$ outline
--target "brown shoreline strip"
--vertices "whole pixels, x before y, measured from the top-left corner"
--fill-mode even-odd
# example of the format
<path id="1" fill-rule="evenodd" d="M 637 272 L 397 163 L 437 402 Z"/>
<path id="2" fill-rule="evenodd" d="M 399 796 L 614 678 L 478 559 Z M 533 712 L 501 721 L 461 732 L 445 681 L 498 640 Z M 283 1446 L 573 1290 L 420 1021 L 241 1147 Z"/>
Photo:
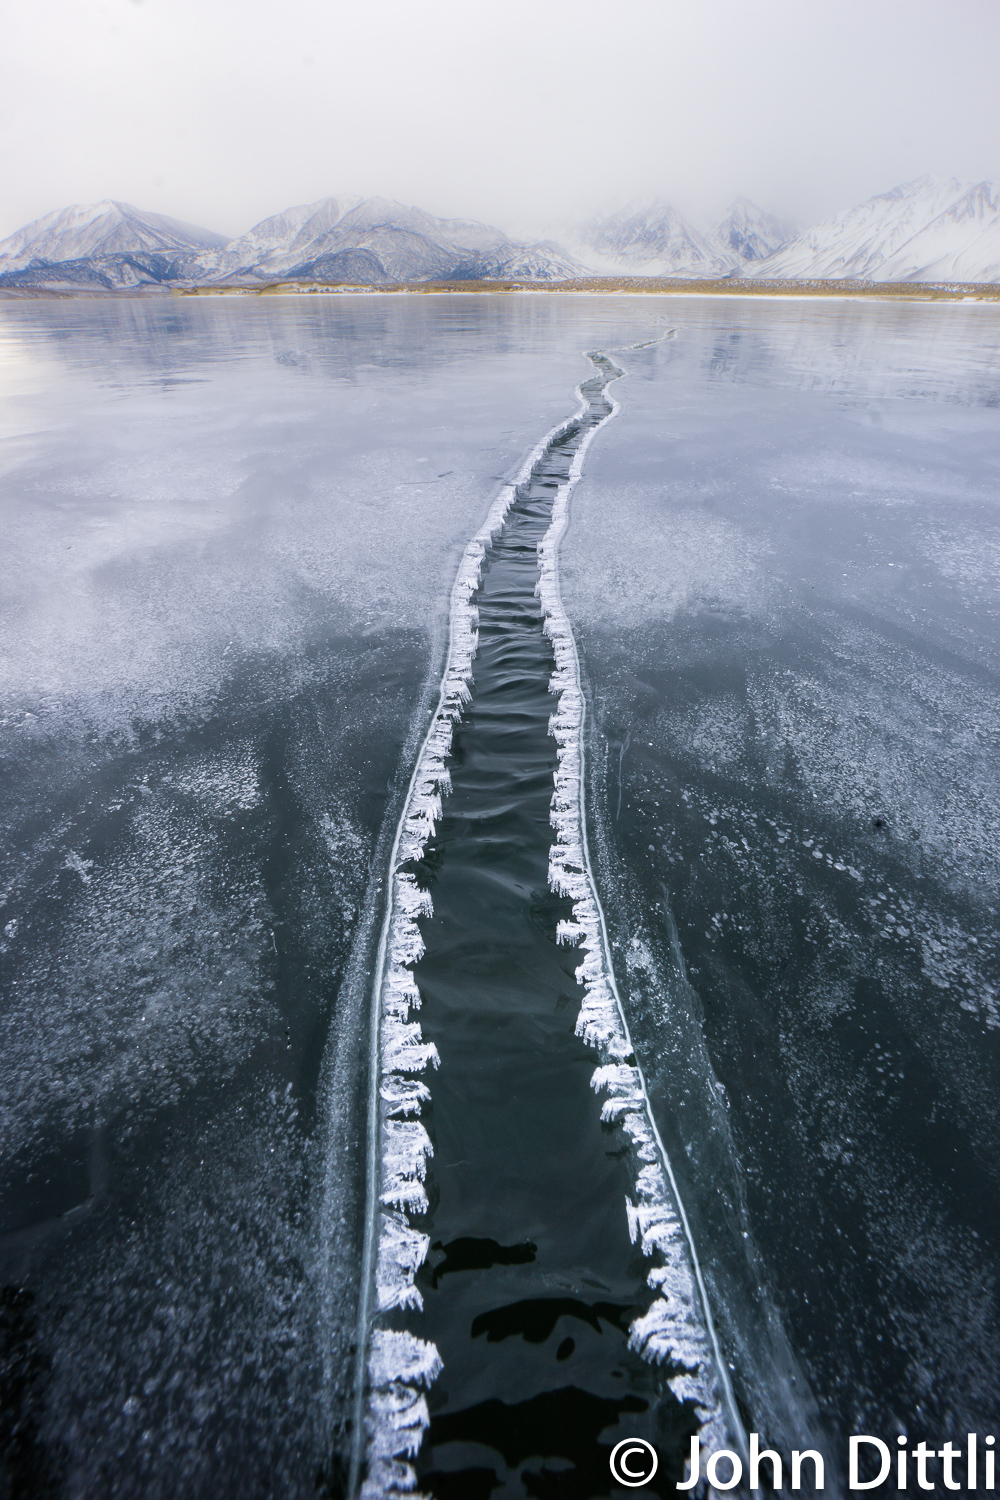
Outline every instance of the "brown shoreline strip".
<path id="1" fill-rule="evenodd" d="M 632 277 L 595 277 L 549 282 L 478 280 L 403 282 L 376 286 L 291 280 L 249 284 L 230 282 L 184 286 L 159 285 L 116 289 L 59 287 L 0 288 L 0 298 L 144 297 L 171 295 L 175 297 L 309 295 L 481 294 L 526 293 L 620 295 L 717 295 L 733 297 L 845 297 L 924 302 L 970 300 L 1000 302 L 1000 283 L 873 282 L 852 280 L 756 280 L 749 278 L 699 280 L 636 276 Z"/>

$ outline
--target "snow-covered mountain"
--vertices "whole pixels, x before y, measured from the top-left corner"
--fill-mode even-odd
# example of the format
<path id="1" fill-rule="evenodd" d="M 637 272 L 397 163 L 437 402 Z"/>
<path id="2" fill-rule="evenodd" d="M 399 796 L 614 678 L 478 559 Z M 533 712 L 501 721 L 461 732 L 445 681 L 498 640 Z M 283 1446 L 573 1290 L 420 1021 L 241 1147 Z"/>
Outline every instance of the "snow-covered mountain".
<path id="1" fill-rule="evenodd" d="M 744 268 L 743 275 L 771 279 L 856 279 L 876 281 L 927 281 L 1000 282 L 1000 190 L 991 183 L 967 184 L 954 179 L 940 181 L 926 177 L 875 196 L 859 206 L 819 224 L 767 258 Z"/>
<path id="2" fill-rule="evenodd" d="M 492 252 L 482 254 L 475 263 L 477 275 L 484 279 L 519 281 L 524 280 L 541 281 L 571 279 L 585 274 L 583 266 L 558 245 L 550 241 L 524 245 L 508 242 Z"/>
<path id="3" fill-rule="evenodd" d="M 0 274 L 20 271 L 35 261 L 56 263 L 116 255 L 196 253 L 224 245 L 224 237 L 209 230 L 112 200 L 105 200 L 96 204 L 75 205 L 50 213 L 20 229 L 0 243 Z"/>
<path id="4" fill-rule="evenodd" d="M 941 181 L 926 177 L 886 192 L 795 237 L 791 226 L 745 199 L 737 199 L 719 223 L 701 233 L 662 201 L 631 207 L 591 222 L 580 235 L 587 262 L 607 274 L 653 275 L 695 278 L 738 276 L 757 279 L 854 279 L 872 281 L 1000 282 L 1000 189 L 991 183 L 968 184 L 957 180 Z"/>
<path id="5" fill-rule="evenodd" d="M 778 251 L 793 238 L 795 231 L 791 223 L 761 209 L 749 200 L 741 197 L 733 202 L 720 222 L 712 226 L 705 236 L 708 243 L 723 257 L 735 257 L 738 261 L 751 262 L 762 260 Z"/>
<path id="6" fill-rule="evenodd" d="M 265 219 L 237 238 L 225 243 L 216 250 L 198 256 L 197 274 L 213 278 L 257 274 L 263 277 L 280 275 L 283 263 L 291 253 L 292 263 L 307 261 L 314 247 L 319 253 L 319 243 L 343 215 L 361 200 L 340 200 L 330 197 L 311 204 L 294 207 Z"/>
<path id="7" fill-rule="evenodd" d="M 514 244 L 501 230 L 472 221 L 439 219 L 417 208 L 379 198 L 327 199 L 270 217 L 221 249 L 199 256 L 193 273 L 205 279 L 272 280 L 282 278 L 357 282 L 371 284 L 438 279 L 511 278 L 550 280 L 578 274 L 579 268 L 552 244 L 525 245 Z"/>
<path id="8" fill-rule="evenodd" d="M 738 264 L 735 255 L 711 244 L 707 238 L 685 221 L 676 209 L 660 200 L 629 204 L 618 212 L 591 220 L 578 230 L 579 255 L 593 269 L 604 274 L 715 278 L 732 274 Z"/>
<path id="9" fill-rule="evenodd" d="M 496 228 L 471 221 L 439 219 L 419 209 L 380 198 L 329 198 L 274 214 L 234 240 L 116 202 L 67 208 L 26 226 L 0 244 L 0 287 L 112 288 L 159 284 L 233 281 L 251 284 L 281 279 L 295 279 L 375 285 L 438 279 L 512 279 L 545 281 L 577 276 L 582 268 L 553 243 L 518 244 Z"/>
<path id="10" fill-rule="evenodd" d="M 912 280 L 1000 283 L 1000 190 L 993 184 L 923 179 L 892 189 L 791 239 L 789 227 L 744 198 L 734 202 L 719 223 L 700 231 L 662 200 L 635 203 L 573 229 L 568 251 L 552 241 L 524 244 L 481 222 L 437 218 L 421 209 L 379 198 L 327 198 L 273 215 L 230 242 L 210 231 L 114 201 L 74 206 L 45 216 L 0 242 L 0 288 L 124 289 L 167 284 L 234 283 L 252 286 L 281 279 L 375 286 L 434 280 L 558 281 L 588 274 L 701 278 Z"/>
<path id="11" fill-rule="evenodd" d="M 677 209 L 661 200 L 635 202 L 616 212 L 593 219 L 575 232 L 579 257 L 602 273 L 691 278 L 726 278 L 738 273 L 744 263 L 768 257 L 793 237 L 793 227 L 743 197 L 732 202 L 720 221 L 700 228 L 685 219 Z"/>
<path id="12" fill-rule="evenodd" d="M 143 287 L 155 287 L 183 281 L 190 262 L 190 254 L 185 252 L 178 255 L 158 253 L 102 255 L 57 262 L 36 260 L 18 271 L 5 271 L 0 261 L 0 288 L 32 288 L 56 291 L 75 291 L 130 290 Z"/>

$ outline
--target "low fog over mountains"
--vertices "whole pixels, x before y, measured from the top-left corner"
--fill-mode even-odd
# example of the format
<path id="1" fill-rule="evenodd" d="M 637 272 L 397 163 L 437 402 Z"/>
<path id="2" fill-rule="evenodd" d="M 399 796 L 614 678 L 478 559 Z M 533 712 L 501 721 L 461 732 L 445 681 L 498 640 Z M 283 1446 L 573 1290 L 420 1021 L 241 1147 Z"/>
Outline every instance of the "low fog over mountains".
<path id="1" fill-rule="evenodd" d="M 970 184 L 924 178 L 876 196 L 865 203 L 796 235 L 791 227 L 746 200 L 737 200 L 721 223 L 700 232 L 687 224 L 675 210 L 662 203 L 633 207 L 583 227 L 578 254 L 608 274 L 769 279 L 854 279 L 871 281 L 1000 282 L 1000 189 L 989 183 Z"/>
<path id="2" fill-rule="evenodd" d="M 952 179 L 944 183 L 926 178 L 874 197 L 858 207 L 821 224 L 782 247 L 756 267 L 755 274 L 764 277 L 793 278 L 857 278 L 866 280 L 1000 282 L 1000 189 L 987 182 L 971 185 Z"/>
<path id="3" fill-rule="evenodd" d="M 1000 191 L 990 183 L 971 184 L 925 178 L 884 193 L 803 233 L 744 199 L 737 200 L 718 223 L 696 227 L 661 200 L 636 203 L 578 226 L 554 241 L 527 244 L 512 240 L 499 229 L 474 222 L 439 219 L 419 209 L 378 198 L 331 198 L 279 212 L 232 241 L 205 229 L 109 200 L 50 213 L 0 242 L 0 288 L 109 289 L 164 285 L 232 284 L 254 286 L 280 279 L 369 286 L 447 280 L 559 281 L 589 274 L 714 279 L 724 278 L 1000 282 Z"/>
<path id="4" fill-rule="evenodd" d="M 720 278 L 740 274 L 746 266 L 772 254 L 791 240 L 795 229 L 761 210 L 748 200 L 738 198 L 719 223 L 700 230 L 691 225 L 672 207 L 661 200 L 631 205 L 616 213 L 589 221 L 576 232 L 574 247 L 582 261 L 606 274 Z"/>

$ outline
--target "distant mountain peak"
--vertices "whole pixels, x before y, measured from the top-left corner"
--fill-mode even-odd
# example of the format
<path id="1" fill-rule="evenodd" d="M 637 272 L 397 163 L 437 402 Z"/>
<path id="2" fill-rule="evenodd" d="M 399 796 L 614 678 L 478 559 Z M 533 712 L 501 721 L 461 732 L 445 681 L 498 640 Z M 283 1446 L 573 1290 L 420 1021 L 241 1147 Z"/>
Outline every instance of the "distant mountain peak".
<path id="1" fill-rule="evenodd" d="M 14 272 L 36 260 L 57 263 L 113 254 L 194 253 L 224 245 L 226 239 L 215 232 L 162 215 L 143 210 L 119 200 L 105 199 L 93 204 L 75 204 L 52 212 L 25 226 L 0 243 L 0 272 Z"/>
<path id="2" fill-rule="evenodd" d="M 731 256 L 722 254 L 670 204 L 660 198 L 634 200 L 617 211 L 590 221 L 580 231 L 581 253 L 604 262 L 602 269 L 628 274 L 707 277 L 731 274 L 735 263 Z"/>
<path id="3" fill-rule="evenodd" d="M 878 194 L 857 206 L 816 225 L 745 274 L 778 279 L 846 279 L 898 281 L 1000 282 L 1000 195 L 995 185 L 923 176 Z"/>
<path id="4" fill-rule="evenodd" d="M 723 253 L 736 256 L 739 261 L 748 262 L 762 260 L 771 255 L 792 238 L 795 232 L 794 224 L 762 209 L 747 197 L 737 197 L 729 206 L 721 221 L 712 227 L 707 236 L 710 243 L 718 247 Z"/>

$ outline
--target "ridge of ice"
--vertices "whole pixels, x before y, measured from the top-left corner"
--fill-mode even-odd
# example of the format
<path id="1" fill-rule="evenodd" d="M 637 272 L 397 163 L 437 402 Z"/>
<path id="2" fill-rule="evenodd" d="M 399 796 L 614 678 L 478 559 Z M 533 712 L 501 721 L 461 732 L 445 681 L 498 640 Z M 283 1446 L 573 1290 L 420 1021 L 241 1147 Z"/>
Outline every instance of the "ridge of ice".
<path id="1" fill-rule="evenodd" d="M 538 550 L 540 569 L 536 592 L 543 610 L 543 629 L 553 645 L 554 667 L 548 689 L 558 700 L 548 728 L 557 745 L 557 768 L 549 818 L 555 834 L 549 861 L 549 887 L 573 903 L 572 918 L 557 925 L 557 942 L 579 945 L 582 957 L 575 976 L 585 992 L 575 1030 L 602 1058 L 591 1080 L 595 1091 L 603 1093 L 602 1120 L 617 1122 L 631 1141 L 637 1166 L 636 1203 L 626 1200 L 630 1236 L 647 1257 L 658 1259 L 649 1276 L 660 1294 L 630 1328 L 629 1346 L 652 1363 L 672 1362 L 679 1370 L 668 1382 L 677 1394 L 696 1403 L 704 1441 L 718 1447 L 744 1438 L 715 1336 L 694 1249 L 668 1161 L 654 1124 L 642 1072 L 636 1061 L 614 975 L 606 933 L 587 848 L 584 807 L 583 734 L 585 707 L 574 636 L 559 593 L 558 548 L 568 521 L 569 498 L 582 470 L 584 454 L 598 428 L 619 411 L 611 397 L 611 411 L 585 433 L 553 504 L 552 519 Z M 586 415 L 589 406 L 581 386 L 578 420 Z M 613 366 L 612 380 L 624 372 Z"/>
<path id="2" fill-rule="evenodd" d="M 412 1465 L 405 1461 L 417 1453 L 430 1418 L 423 1390 L 431 1385 L 443 1366 L 434 1345 L 405 1332 L 376 1328 L 371 1335 L 368 1354 L 368 1376 L 371 1386 L 365 1425 L 367 1438 L 368 1473 L 360 1492 L 361 1500 L 389 1500 L 402 1494 L 420 1500 L 415 1494 L 416 1476 Z"/>
<path id="3" fill-rule="evenodd" d="M 573 425 L 571 417 L 557 425 L 533 449 L 513 482 L 505 484 L 464 552 L 452 590 L 448 649 L 438 701 L 412 773 L 391 858 L 392 873 L 375 985 L 377 1068 L 369 1146 L 378 1152 L 377 1202 L 370 1204 L 367 1243 L 373 1245 L 371 1271 L 362 1268 L 363 1283 L 371 1275 L 375 1292 L 375 1315 L 422 1305 L 414 1279 L 427 1254 L 429 1238 L 410 1223 L 410 1217 L 426 1213 L 425 1165 L 434 1148 L 419 1116 L 431 1097 L 428 1085 L 407 1076 L 441 1065 L 437 1047 L 423 1040 L 420 1023 L 409 1016 L 421 1003 L 412 968 L 425 950 L 417 919 L 433 914 L 432 897 L 403 866 L 419 862 L 441 816 L 442 800 L 452 789 L 446 761 L 452 747 L 454 728 L 471 696 L 473 664 L 478 645 L 478 608 L 473 604 L 488 546 L 501 529 L 519 490 L 549 446 Z M 362 1340 L 368 1338 L 370 1383 L 365 1428 L 368 1473 L 360 1492 L 363 1500 L 414 1494 L 416 1473 L 405 1460 L 417 1451 L 426 1422 L 426 1405 L 417 1401 L 417 1386 L 430 1385 L 442 1366 L 435 1346 L 377 1325 L 368 1328 L 366 1292 L 362 1293 Z M 400 1425 L 399 1412 L 416 1413 Z"/>
<path id="4" fill-rule="evenodd" d="M 555 499 L 550 524 L 540 545 L 537 593 L 555 661 L 548 689 L 558 701 L 548 726 L 558 748 L 550 817 L 555 836 L 549 859 L 549 886 L 573 902 L 572 917 L 557 926 L 557 942 L 582 949 L 576 977 L 585 991 L 575 1032 L 600 1054 L 591 1085 L 603 1094 L 602 1119 L 615 1121 L 631 1141 L 636 1167 L 636 1202 L 626 1201 L 630 1237 L 653 1260 L 648 1282 L 658 1295 L 630 1328 L 629 1345 L 653 1364 L 669 1361 L 676 1371 L 668 1380 L 678 1397 L 696 1403 L 705 1440 L 718 1447 L 743 1436 L 716 1339 L 694 1248 L 636 1059 L 617 988 L 587 847 L 583 802 L 583 726 L 585 710 L 575 643 L 558 588 L 557 550 L 568 519 L 568 502 L 595 430 L 619 410 L 613 399 L 607 416 L 586 431 Z M 424 1042 L 419 1022 L 408 1018 L 421 999 L 411 969 L 425 949 L 417 922 L 432 913 L 431 897 L 402 866 L 421 860 L 451 786 L 446 764 L 456 723 L 471 695 L 472 667 L 478 644 L 478 611 L 473 604 L 487 548 L 502 527 L 510 506 L 547 449 L 588 414 L 588 404 L 581 387 L 579 412 L 552 430 L 534 449 L 514 482 L 504 486 L 463 556 L 452 591 L 449 644 L 438 701 L 411 779 L 393 850 L 391 883 L 376 980 L 378 1069 L 376 1138 L 379 1155 L 378 1238 L 373 1270 L 378 1314 L 422 1306 L 414 1280 L 427 1254 L 429 1238 L 409 1221 L 428 1209 L 424 1182 L 432 1144 L 419 1116 L 431 1095 L 427 1085 L 405 1076 L 441 1063 L 435 1046 Z M 429 1420 L 422 1390 L 433 1382 L 443 1365 L 434 1345 L 377 1324 L 361 1331 L 368 1336 L 367 1477 L 361 1490 L 362 1500 L 415 1494 L 416 1476 L 411 1464 Z"/>
<path id="5" fill-rule="evenodd" d="M 378 1306 L 380 1311 L 402 1308 L 422 1309 L 423 1304 L 421 1294 L 413 1284 L 415 1274 L 425 1259 L 429 1245 L 429 1236 L 411 1227 L 402 1214 L 389 1212 L 381 1215 L 380 1232 L 380 1250 L 377 1277 Z"/>

